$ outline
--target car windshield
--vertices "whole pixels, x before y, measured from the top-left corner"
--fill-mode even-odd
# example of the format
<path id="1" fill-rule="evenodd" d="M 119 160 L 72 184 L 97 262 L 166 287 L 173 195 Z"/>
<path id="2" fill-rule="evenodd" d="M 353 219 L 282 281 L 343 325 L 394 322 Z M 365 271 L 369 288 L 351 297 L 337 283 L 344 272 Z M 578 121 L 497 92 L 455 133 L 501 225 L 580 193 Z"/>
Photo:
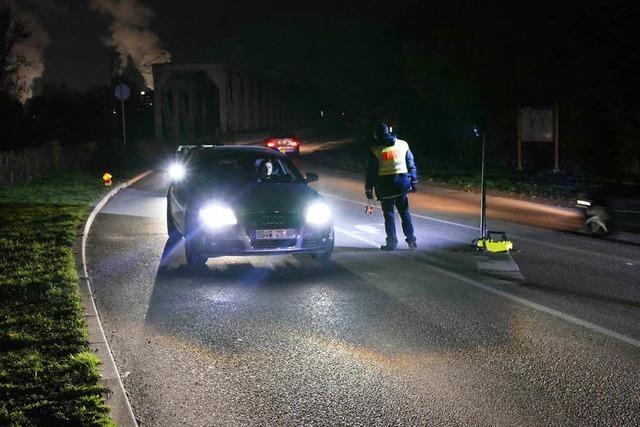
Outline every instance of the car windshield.
<path id="1" fill-rule="evenodd" d="M 304 182 L 304 178 L 288 158 L 258 154 L 248 155 L 244 154 L 228 154 L 222 155 L 214 153 L 197 156 L 192 159 L 190 167 L 195 173 L 195 177 L 199 182 L 228 184 L 235 183 L 258 183 L 263 184 Z"/>

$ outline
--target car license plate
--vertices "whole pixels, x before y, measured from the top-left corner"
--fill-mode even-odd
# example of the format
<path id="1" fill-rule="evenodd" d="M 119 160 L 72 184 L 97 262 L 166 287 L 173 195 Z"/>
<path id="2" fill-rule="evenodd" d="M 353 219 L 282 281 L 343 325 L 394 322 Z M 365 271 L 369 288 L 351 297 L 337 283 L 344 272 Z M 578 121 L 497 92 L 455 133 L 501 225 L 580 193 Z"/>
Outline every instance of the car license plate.
<path id="1" fill-rule="evenodd" d="M 275 239 L 289 239 L 296 238 L 297 234 L 296 229 L 270 229 L 268 230 L 256 230 L 255 235 L 256 240 Z"/>
<path id="2" fill-rule="evenodd" d="M 285 152 L 286 154 L 286 147 L 279 147 L 279 151 L 284 154 Z"/>

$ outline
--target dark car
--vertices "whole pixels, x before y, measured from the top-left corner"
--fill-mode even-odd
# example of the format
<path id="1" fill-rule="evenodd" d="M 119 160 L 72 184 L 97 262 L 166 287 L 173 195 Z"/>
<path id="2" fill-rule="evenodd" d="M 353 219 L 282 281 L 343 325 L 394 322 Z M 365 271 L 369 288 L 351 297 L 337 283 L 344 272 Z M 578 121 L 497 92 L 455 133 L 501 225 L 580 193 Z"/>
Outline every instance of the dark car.
<path id="1" fill-rule="evenodd" d="M 290 135 L 282 135 L 272 136 L 264 140 L 264 146 L 270 149 L 277 150 L 283 154 L 287 154 L 296 156 L 300 156 L 300 150 L 301 142 L 300 138 L 294 135 Z"/>
<path id="2" fill-rule="evenodd" d="M 307 253 L 322 260 L 328 259 L 333 251 L 334 235 L 329 207 L 322 197 L 307 184 L 318 179 L 317 175 L 309 173 L 304 177 L 289 159 L 279 152 L 259 147 L 223 146 L 210 148 L 198 148 L 191 151 L 180 166 L 184 169 L 183 178 L 174 180 L 170 184 L 167 197 L 167 225 L 170 239 L 185 238 L 185 252 L 188 263 L 192 265 L 203 265 L 209 257 L 232 255 L 258 255 Z"/>
<path id="3" fill-rule="evenodd" d="M 640 232 L 640 185 L 627 183 L 623 184 L 606 184 L 593 187 L 577 199 L 577 206 L 584 211 L 585 224 L 589 232 L 595 235 L 604 235 L 614 230 L 636 232 Z"/>

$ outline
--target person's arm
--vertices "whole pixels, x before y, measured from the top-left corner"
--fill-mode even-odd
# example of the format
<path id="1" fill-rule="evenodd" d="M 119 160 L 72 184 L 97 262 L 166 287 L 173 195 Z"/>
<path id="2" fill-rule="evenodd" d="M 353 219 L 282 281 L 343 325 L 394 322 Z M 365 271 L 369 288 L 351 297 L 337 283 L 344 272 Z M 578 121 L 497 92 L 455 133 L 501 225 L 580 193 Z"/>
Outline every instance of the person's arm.
<path id="1" fill-rule="evenodd" d="M 418 178 L 417 169 L 415 163 L 414 156 L 409 148 L 406 155 L 406 164 L 409 176 L 411 181 L 412 191 L 416 191 L 417 189 Z"/>
<path id="2" fill-rule="evenodd" d="M 365 194 L 368 199 L 373 199 L 373 188 L 377 179 L 378 169 L 378 160 L 372 152 L 369 152 L 369 154 L 366 171 L 365 184 Z"/>

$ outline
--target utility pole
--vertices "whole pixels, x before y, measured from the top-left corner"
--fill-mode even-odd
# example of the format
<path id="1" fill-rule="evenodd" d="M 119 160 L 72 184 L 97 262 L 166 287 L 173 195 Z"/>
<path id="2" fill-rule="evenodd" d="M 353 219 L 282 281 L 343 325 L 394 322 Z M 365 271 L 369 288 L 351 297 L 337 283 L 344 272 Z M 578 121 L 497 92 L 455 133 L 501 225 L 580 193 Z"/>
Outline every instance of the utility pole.
<path id="1" fill-rule="evenodd" d="M 553 172 L 558 174 L 559 170 L 559 106 L 558 102 L 556 102 L 553 109 L 554 113 L 553 125 L 554 137 L 554 167 Z"/>

